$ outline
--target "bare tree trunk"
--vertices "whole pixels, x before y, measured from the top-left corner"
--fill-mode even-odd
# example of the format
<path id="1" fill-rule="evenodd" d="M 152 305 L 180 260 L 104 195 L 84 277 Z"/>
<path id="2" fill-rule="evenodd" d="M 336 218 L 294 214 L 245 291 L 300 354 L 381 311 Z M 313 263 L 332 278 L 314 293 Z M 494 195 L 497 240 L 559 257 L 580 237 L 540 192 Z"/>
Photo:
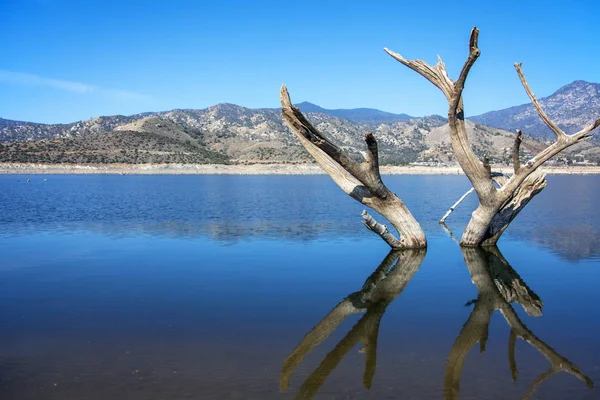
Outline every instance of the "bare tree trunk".
<path id="1" fill-rule="evenodd" d="M 365 138 L 367 149 L 364 162 L 357 162 L 350 157 L 312 126 L 299 109 L 292 104 L 286 87 L 283 84 L 280 95 L 283 119 L 304 147 L 342 190 L 356 200 L 384 216 L 396 229 L 400 235 L 399 240 L 383 225 L 378 223 L 365 211 L 363 215 L 365 226 L 379 235 L 394 249 L 406 249 L 425 248 L 427 244 L 424 232 L 419 224 L 402 201 L 386 187 L 380 176 L 377 141 L 372 133 L 366 133 Z"/>
<path id="2" fill-rule="evenodd" d="M 470 220 L 462 236 L 460 244 L 463 246 L 494 246 L 497 242 L 502 234 L 512 221 L 531 199 L 543 190 L 546 185 L 545 175 L 537 171 L 531 175 L 509 196 L 502 196 L 508 198 L 505 202 L 498 207 L 494 204 L 487 206 L 480 204 L 478 208 L 474 211 Z"/>
<path id="3" fill-rule="evenodd" d="M 514 350 L 517 338 L 521 338 L 537 350 L 551 362 L 551 369 L 541 375 L 532 383 L 528 392 L 524 398 L 529 398 L 534 392 L 539 384 L 556 372 L 563 371 L 570 373 L 585 383 L 591 389 L 594 383 L 573 364 L 533 334 L 520 319 L 510 304 L 514 302 L 521 304 L 528 314 L 534 316 L 541 316 L 542 303 L 538 296 L 533 292 L 510 266 L 495 246 L 484 248 L 462 248 L 463 256 L 478 292 L 478 298 L 472 302 L 475 306 L 454 344 L 447 361 L 444 387 L 446 399 L 458 399 L 460 379 L 465 359 L 473 346 L 479 342 L 481 352 L 485 351 L 491 317 L 495 310 L 499 310 L 511 329 L 510 333 L 508 357 L 513 380 L 517 379 L 518 373 Z"/>
<path id="4" fill-rule="evenodd" d="M 478 43 L 479 29 L 473 28 L 469 42 L 469 54 L 456 82 L 449 79 L 444 62 L 438 57 L 438 63 L 433 67 L 420 60 L 409 60 L 387 49 L 384 50 L 402 64 L 416 71 L 440 89 L 446 97 L 449 105 L 448 116 L 451 143 L 456 159 L 470 181 L 479 198 L 479 207 L 473 212 L 472 217 L 463 234 L 460 244 L 464 246 L 494 245 L 508 226 L 528 202 L 547 185 L 543 174 L 535 173 L 538 167 L 555 155 L 572 145 L 589 138 L 591 131 L 600 126 L 600 118 L 575 134 L 568 135 L 555 125 L 545 113 L 529 87 L 519 64 L 514 64 L 523 85 L 541 119 L 548 125 L 557 136 L 558 140 L 521 166 L 519 159 L 519 150 L 522 137 L 521 133 L 516 137 L 513 149 L 514 174 L 499 187 L 495 187 L 487 160 L 480 161 L 469 145 L 465 126 L 462 94 L 468 73 L 480 54 Z"/>

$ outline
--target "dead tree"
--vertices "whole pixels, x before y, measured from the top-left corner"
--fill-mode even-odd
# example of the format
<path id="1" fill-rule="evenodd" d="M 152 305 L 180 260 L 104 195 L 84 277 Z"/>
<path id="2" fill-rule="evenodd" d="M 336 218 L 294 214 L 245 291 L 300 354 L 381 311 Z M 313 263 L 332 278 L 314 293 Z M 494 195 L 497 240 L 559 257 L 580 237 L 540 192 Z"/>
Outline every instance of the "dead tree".
<path id="1" fill-rule="evenodd" d="M 524 398 L 529 398 L 540 384 L 556 372 L 564 371 L 573 375 L 585 383 L 590 388 L 594 387 L 592 380 L 581 372 L 576 366 L 545 343 L 526 327 L 510 304 L 514 302 L 520 303 L 530 316 L 541 316 L 542 301 L 525 283 L 499 252 L 496 246 L 484 248 L 462 248 L 463 256 L 478 292 L 478 298 L 466 304 L 474 304 L 474 308 L 454 344 L 448 358 L 444 383 L 445 399 L 458 399 L 460 379 L 465 359 L 473 346 L 478 343 L 482 354 L 485 350 L 491 317 L 495 310 L 499 310 L 511 329 L 508 344 L 508 359 L 513 381 L 517 381 L 518 373 L 515 355 L 516 338 L 520 337 L 541 353 L 551 364 L 551 368 L 542 374 L 533 382 Z"/>
<path id="2" fill-rule="evenodd" d="M 439 57 L 437 65 L 431 66 L 420 60 L 409 60 L 386 48 L 386 52 L 399 62 L 420 74 L 441 90 L 447 99 L 449 107 L 448 116 L 451 142 L 455 157 L 478 195 L 479 204 L 465 230 L 460 242 L 462 246 L 494 245 L 507 227 L 528 202 L 546 186 L 545 175 L 536 170 L 547 160 L 567 148 L 590 137 L 590 132 L 600 125 L 600 118 L 577 133 L 568 135 L 550 120 L 531 91 L 519 64 L 515 64 L 518 75 L 538 114 L 546 124 L 557 136 L 556 141 L 533 157 L 523 165 L 519 165 L 518 159 L 521 136 L 517 136 L 513 150 L 514 174 L 499 187 L 494 185 L 489 164 L 486 160 L 480 160 L 469 145 L 465 126 L 462 94 L 469 71 L 479 56 L 478 39 L 479 31 L 475 26 L 471 33 L 469 44 L 469 55 L 456 81 L 450 80 L 445 65 Z"/>
<path id="3" fill-rule="evenodd" d="M 378 146 L 375 137 L 372 133 L 366 133 L 365 138 L 367 150 L 364 154 L 364 162 L 358 162 L 350 157 L 341 149 L 319 132 L 291 102 L 287 89 L 283 84 L 280 95 L 283 120 L 288 126 L 304 147 L 342 190 L 351 197 L 381 214 L 394 226 L 400 235 L 399 239 L 389 232 L 386 226 L 377 222 L 364 210 L 362 214 L 363 222 L 366 227 L 379 235 L 394 249 L 425 248 L 427 243 L 424 232 L 419 224 L 402 201 L 385 186 L 380 175 L 379 167 Z"/>
<path id="4" fill-rule="evenodd" d="M 341 361 L 346 354 L 360 342 L 364 345 L 362 351 L 366 356 L 366 364 L 363 379 L 363 386 L 369 390 L 376 368 L 376 361 L 377 343 L 380 321 L 389 304 L 395 300 L 402 292 L 419 268 L 425 256 L 425 249 L 398 251 L 392 250 L 385 258 L 374 272 L 368 277 L 360 290 L 349 295 L 335 307 L 308 333 L 304 337 L 301 342 L 284 361 L 280 382 L 280 390 L 287 391 L 292 373 L 310 351 L 330 336 L 347 317 L 356 313 L 365 312 L 364 316 L 358 321 L 350 331 L 325 358 L 317 368 L 305 381 L 296 395 L 296 399 L 310 399 L 315 395 L 325 380 Z"/>

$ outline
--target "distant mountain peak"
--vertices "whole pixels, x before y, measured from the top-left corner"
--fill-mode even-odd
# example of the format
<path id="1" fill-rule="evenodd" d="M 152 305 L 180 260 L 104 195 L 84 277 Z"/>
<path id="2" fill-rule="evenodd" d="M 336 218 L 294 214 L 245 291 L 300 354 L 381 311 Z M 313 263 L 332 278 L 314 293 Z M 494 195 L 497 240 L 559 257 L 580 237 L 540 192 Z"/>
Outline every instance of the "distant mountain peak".
<path id="1" fill-rule="evenodd" d="M 327 109 L 313 103 L 305 101 L 297 104 L 296 105 L 301 111 L 309 113 L 320 113 L 351 121 L 356 123 L 373 124 L 386 124 L 404 121 L 415 118 L 406 114 L 397 114 L 370 108 L 338 109 Z"/>
<path id="2" fill-rule="evenodd" d="M 295 104 L 298 108 L 305 112 L 320 112 L 327 111 L 327 110 L 313 103 L 306 101 L 303 102 Z"/>
<path id="3" fill-rule="evenodd" d="M 592 85 L 592 86 L 596 85 L 600 85 L 600 84 L 590 82 L 583 80 L 576 80 L 564 86 L 560 89 L 559 90 L 566 88 L 573 87 L 584 86 L 588 86 Z"/>
<path id="4" fill-rule="evenodd" d="M 577 80 L 560 88 L 549 96 L 538 99 L 546 112 L 555 123 L 568 134 L 576 132 L 600 116 L 600 84 L 588 82 L 583 80 Z M 554 135 L 538 116 L 532 104 L 528 103 L 501 110 L 493 111 L 470 118 L 472 120 L 486 125 L 511 131 L 520 129 L 527 134 L 543 138 L 552 139 Z M 600 136 L 600 132 L 595 132 L 595 135 Z"/>
<path id="5" fill-rule="evenodd" d="M 550 98 L 554 96 L 572 92 L 577 93 L 582 93 L 587 92 L 591 95 L 600 92 L 600 84 L 588 82 L 583 80 L 576 80 L 560 88 L 555 92 L 551 95 L 547 97 Z"/>

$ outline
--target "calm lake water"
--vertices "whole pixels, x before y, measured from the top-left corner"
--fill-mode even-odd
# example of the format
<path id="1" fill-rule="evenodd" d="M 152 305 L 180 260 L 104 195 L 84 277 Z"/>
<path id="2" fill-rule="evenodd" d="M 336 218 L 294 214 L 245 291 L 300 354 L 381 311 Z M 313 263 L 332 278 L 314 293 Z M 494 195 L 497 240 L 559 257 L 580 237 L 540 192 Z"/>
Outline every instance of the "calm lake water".
<path id="1" fill-rule="evenodd" d="M 469 185 L 461 176 L 387 176 L 384 181 L 404 200 L 428 232 L 429 251 L 392 254 L 384 242 L 361 225 L 362 206 L 341 192 L 326 176 L 0 176 L 0 399 L 289 399 L 521 399 L 598 399 L 600 394 L 587 386 L 600 382 L 600 313 L 598 309 L 600 278 L 600 176 L 555 176 L 511 226 L 494 251 L 461 251 L 436 222 Z M 474 196 L 448 218 L 448 226 L 459 236 L 474 205 Z"/>

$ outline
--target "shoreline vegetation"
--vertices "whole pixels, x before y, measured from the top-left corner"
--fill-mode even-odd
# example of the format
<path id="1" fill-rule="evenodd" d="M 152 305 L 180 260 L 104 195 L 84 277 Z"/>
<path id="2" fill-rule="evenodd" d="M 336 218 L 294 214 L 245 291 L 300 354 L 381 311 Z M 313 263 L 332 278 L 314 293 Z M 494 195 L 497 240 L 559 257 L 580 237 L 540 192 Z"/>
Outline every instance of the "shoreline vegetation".
<path id="1" fill-rule="evenodd" d="M 102 164 L 92 165 L 70 164 L 38 164 L 16 163 L 0 163 L 0 174 L 100 174 L 123 175 L 318 175 L 326 173 L 316 164 L 254 164 L 242 165 L 206 164 Z M 463 175 L 461 168 L 457 166 L 380 166 L 383 175 Z M 560 167 L 540 167 L 539 169 L 548 174 L 600 174 L 600 166 L 564 166 Z M 492 166 L 493 171 L 512 174 L 512 168 L 504 166 Z"/>

